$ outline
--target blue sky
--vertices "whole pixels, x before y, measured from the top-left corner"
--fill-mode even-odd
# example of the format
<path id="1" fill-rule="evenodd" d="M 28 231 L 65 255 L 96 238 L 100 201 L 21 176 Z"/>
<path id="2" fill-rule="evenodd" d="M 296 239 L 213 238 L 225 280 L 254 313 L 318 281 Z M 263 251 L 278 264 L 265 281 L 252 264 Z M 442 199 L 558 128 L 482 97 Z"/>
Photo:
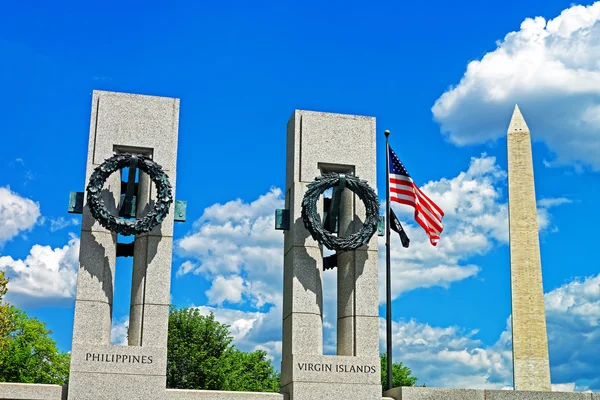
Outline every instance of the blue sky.
<path id="1" fill-rule="evenodd" d="M 62 1 L 47 5 L 36 2 L 6 2 L 0 6 L 0 111 L 0 266 L 11 278 L 9 300 L 46 322 L 62 350 L 70 350 L 80 217 L 67 214 L 68 192 L 83 191 L 92 89 L 177 97 L 181 99 L 177 197 L 188 201 L 188 222 L 176 224 L 172 287 L 173 303 L 180 307 L 197 306 L 231 325 L 238 345 L 246 350 L 266 349 L 278 365 L 280 355 L 281 323 L 282 234 L 272 229 L 274 208 L 282 208 L 281 188 L 285 185 L 285 126 L 294 109 L 360 114 L 377 117 L 379 193 L 385 190 L 384 129 L 392 130 L 391 144 L 416 181 L 446 211 L 445 232 L 435 249 L 411 219 L 410 209 L 396 208 L 413 240 L 408 251 L 394 244 L 394 353 L 429 387 L 511 387 L 510 290 L 506 210 L 506 131 L 514 105 L 518 102 L 532 132 L 552 376 L 556 390 L 598 390 L 600 283 L 594 240 L 600 159 L 600 66 L 600 4 L 573 6 L 570 1 L 486 2 L 464 1 L 459 3 L 337 2 L 182 2 L 167 6 L 162 2 L 88 4 Z M 122 262 L 117 271 L 114 338 L 117 343 L 124 337 L 131 267 Z M 335 308 L 330 297 L 325 304 L 325 324 L 335 321 Z M 325 328 L 325 349 L 334 349 L 334 329 Z M 327 274 L 325 289 L 334 291 L 334 274 Z M 246 178 L 229 181 L 242 172 Z"/>

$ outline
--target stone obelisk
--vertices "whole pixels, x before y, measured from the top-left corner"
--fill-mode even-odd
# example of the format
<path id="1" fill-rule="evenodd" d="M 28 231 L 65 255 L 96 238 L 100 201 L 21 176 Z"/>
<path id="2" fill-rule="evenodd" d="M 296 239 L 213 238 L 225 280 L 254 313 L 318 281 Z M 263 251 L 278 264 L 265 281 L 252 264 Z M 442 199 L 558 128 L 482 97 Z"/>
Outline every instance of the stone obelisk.
<path id="1" fill-rule="evenodd" d="M 543 292 L 535 191 L 530 131 L 518 107 L 515 107 L 507 133 L 509 218 L 511 275 L 512 321 L 513 363 L 514 390 L 547 391 L 551 390 L 546 324 Z"/>

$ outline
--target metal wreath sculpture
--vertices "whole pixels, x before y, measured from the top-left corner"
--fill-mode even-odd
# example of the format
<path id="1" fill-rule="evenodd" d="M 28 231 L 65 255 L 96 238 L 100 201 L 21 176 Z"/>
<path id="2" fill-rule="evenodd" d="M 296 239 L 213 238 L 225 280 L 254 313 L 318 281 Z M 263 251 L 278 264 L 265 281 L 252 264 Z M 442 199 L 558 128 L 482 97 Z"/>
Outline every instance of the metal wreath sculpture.
<path id="1" fill-rule="evenodd" d="M 340 251 L 347 251 L 354 250 L 365 244 L 373 235 L 377 230 L 379 218 L 379 204 L 377 195 L 371 187 L 364 181 L 355 176 L 345 175 L 341 175 L 337 173 L 326 173 L 319 177 L 309 184 L 302 202 L 302 211 L 301 213 L 304 225 L 314 239 L 331 250 Z M 339 185 L 341 179 L 345 181 L 345 186 L 357 195 L 364 202 L 366 209 L 366 218 L 362 227 L 359 231 L 347 237 L 339 237 L 324 229 L 317 211 L 317 203 L 320 195 L 330 188 Z"/>
<path id="2" fill-rule="evenodd" d="M 128 154 L 118 154 L 107 159 L 95 169 L 90 178 L 89 183 L 86 189 L 88 206 L 92 215 L 102 226 L 111 231 L 126 235 L 138 234 L 150 231 L 154 227 L 162 222 L 168 213 L 170 206 L 173 201 L 172 187 L 161 166 L 147 157 Z M 148 174 L 156 185 L 157 191 L 157 198 L 153 209 L 140 219 L 130 220 L 124 220 L 112 215 L 106 208 L 101 194 L 103 186 L 106 180 L 112 173 L 126 167 L 138 168 Z"/>

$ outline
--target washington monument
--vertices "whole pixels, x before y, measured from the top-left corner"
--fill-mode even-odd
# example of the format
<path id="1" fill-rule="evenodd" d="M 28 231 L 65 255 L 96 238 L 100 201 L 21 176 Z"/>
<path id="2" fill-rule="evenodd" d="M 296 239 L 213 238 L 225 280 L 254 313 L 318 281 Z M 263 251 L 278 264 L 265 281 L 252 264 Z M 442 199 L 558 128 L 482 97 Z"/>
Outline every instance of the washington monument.
<path id="1" fill-rule="evenodd" d="M 508 129 L 507 137 L 510 250 L 512 314 L 513 372 L 514 390 L 551 391 L 548 348 L 542 278 L 536 203 L 530 131 L 518 107 L 516 105 Z"/>

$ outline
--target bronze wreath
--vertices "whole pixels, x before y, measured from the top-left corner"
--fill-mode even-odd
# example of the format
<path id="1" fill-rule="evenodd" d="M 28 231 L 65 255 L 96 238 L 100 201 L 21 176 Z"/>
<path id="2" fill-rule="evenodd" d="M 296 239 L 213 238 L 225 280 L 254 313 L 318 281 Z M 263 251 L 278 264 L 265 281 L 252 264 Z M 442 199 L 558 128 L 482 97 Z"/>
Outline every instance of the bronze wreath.
<path id="1" fill-rule="evenodd" d="M 348 189 L 357 194 L 360 199 L 364 202 L 366 209 L 366 218 L 363 225 L 359 231 L 347 237 L 338 237 L 324 229 L 317 211 L 317 203 L 320 195 L 330 188 L 336 186 L 340 183 L 340 174 L 336 173 L 326 173 L 319 177 L 309 184 L 302 202 L 302 211 L 301 213 L 304 225 L 314 239 L 331 250 L 340 251 L 347 251 L 354 250 L 367 243 L 377 230 L 379 218 L 379 204 L 377 195 L 371 187 L 364 181 L 355 176 L 345 175 L 345 184 Z"/>
<path id="2" fill-rule="evenodd" d="M 138 234 L 150 231 L 154 227 L 162 222 L 168 213 L 170 206 L 173 201 L 171 185 L 161 166 L 147 157 L 128 154 L 118 154 L 107 159 L 93 171 L 86 189 L 88 206 L 92 215 L 102 226 L 111 231 L 126 235 Z M 157 191 L 157 198 L 153 209 L 140 219 L 130 220 L 123 220 L 109 213 L 104 204 L 101 194 L 103 186 L 106 180 L 112 173 L 129 166 L 137 160 L 137 168 L 148 174 L 156 185 Z"/>

